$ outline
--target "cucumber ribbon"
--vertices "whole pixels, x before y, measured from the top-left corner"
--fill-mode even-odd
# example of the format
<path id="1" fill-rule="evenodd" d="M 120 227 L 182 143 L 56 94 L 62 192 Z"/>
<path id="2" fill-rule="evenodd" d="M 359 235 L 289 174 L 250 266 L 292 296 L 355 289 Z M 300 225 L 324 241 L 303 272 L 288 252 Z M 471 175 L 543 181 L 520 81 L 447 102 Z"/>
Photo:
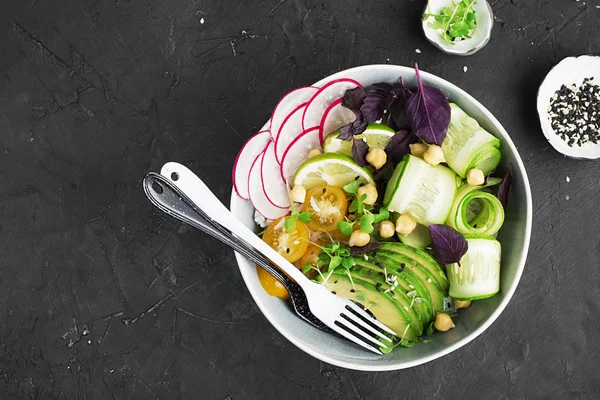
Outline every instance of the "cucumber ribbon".
<path id="1" fill-rule="evenodd" d="M 500 202 L 497 197 L 482 189 L 498 184 L 501 179 L 494 178 L 490 178 L 485 186 L 476 187 L 465 184 L 458 190 L 451 209 L 447 224 L 464 235 L 493 236 L 498 232 L 504 221 L 504 210 Z"/>

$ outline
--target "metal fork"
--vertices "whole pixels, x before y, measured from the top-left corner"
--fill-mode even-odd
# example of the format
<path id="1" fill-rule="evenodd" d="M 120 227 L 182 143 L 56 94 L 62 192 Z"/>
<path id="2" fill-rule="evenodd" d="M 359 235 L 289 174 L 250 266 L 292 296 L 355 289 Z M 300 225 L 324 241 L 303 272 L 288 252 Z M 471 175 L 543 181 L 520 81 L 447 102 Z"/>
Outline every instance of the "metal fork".
<path id="1" fill-rule="evenodd" d="M 345 338 L 373 352 L 381 355 L 379 348 L 386 348 L 384 341 L 391 343 L 391 339 L 386 334 L 398 336 L 395 332 L 374 318 L 360 307 L 351 301 L 337 296 L 328 291 L 325 287 L 310 280 L 300 271 L 276 251 L 264 242 L 253 232 L 236 218 L 218 199 L 200 178 L 183 165 L 176 163 L 166 163 L 161 170 L 161 175 L 171 180 L 197 207 L 197 211 L 213 223 L 219 225 L 234 235 L 237 241 L 244 242 L 270 260 L 276 265 L 301 287 L 307 298 L 310 311 L 327 326 Z"/>
<path id="2" fill-rule="evenodd" d="M 232 248 L 250 261 L 263 268 L 278 280 L 286 289 L 290 295 L 290 302 L 296 314 L 315 327 L 331 334 L 336 333 L 313 315 L 309 308 L 306 296 L 298 284 L 292 281 L 267 259 L 243 243 L 236 240 L 229 232 L 218 225 L 214 225 L 201 214 L 191 200 L 183 193 L 167 178 L 159 174 L 152 172 L 147 174 L 143 181 L 144 192 L 150 201 L 160 210 L 184 223 L 196 228 Z"/>

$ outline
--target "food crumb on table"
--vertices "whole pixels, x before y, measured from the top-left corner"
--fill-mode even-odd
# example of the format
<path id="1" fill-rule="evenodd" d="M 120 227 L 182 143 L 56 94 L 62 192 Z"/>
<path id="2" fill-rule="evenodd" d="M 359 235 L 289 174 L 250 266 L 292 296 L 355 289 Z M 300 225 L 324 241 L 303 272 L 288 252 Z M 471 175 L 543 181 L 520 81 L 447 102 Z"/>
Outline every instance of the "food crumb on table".
<path id="1" fill-rule="evenodd" d="M 566 176 L 566 181 L 568 184 L 571 180 L 569 176 Z"/>
<path id="2" fill-rule="evenodd" d="M 465 67 L 464 65 L 463 70 L 465 73 L 468 71 L 468 67 L 466 66 Z"/>
<path id="3" fill-rule="evenodd" d="M 416 48 L 415 51 L 416 53 L 421 54 L 421 50 L 418 48 Z"/>

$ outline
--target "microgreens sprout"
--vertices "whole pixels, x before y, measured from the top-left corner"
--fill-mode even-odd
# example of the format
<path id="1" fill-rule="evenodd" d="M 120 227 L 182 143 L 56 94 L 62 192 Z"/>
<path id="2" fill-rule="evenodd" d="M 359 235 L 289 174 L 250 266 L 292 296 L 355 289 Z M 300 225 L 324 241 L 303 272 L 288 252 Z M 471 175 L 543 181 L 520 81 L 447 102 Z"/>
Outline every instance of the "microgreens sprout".
<path id="1" fill-rule="evenodd" d="M 286 228 L 285 233 L 289 233 L 293 232 L 296 228 L 296 221 L 298 220 L 301 222 L 306 224 L 311 222 L 311 220 L 310 216 L 311 216 L 310 212 L 305 212 L 299 213 L 294 211 L 291 215 L 291 218 L 287 219 L 284 224 L 285 228 Z"/>
<path id="2" fill-rule="evenodd" d="M 448 43 L 453 44 L 458 40 L 469 39 L 476 28 L 477 24 L 475 12 L 473 6 L 477 0 L 463 0 L 456 2 L 453 0 L 450 6 L 445 7 L 437 14 L 425 13 L 423 16 L 423 21 L 433 17 L 434 21 L 428 24 L 433 29 L 442 30 L 442 38 Z"/>

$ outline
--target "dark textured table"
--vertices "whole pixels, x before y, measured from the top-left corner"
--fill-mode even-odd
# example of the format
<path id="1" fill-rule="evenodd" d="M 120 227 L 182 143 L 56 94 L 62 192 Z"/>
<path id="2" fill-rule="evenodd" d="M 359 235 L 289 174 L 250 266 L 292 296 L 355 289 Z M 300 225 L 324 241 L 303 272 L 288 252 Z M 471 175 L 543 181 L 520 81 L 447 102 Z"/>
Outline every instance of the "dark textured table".
<path id="1" fill-rule="evenodd" d="M 535 107 L 536 90 L 547 71 L 563 57 L 600 52 L 600 10 L 593 1 L 549 0 L 497 0 L 492 5 L 497 17 L 492 40 L 484 50 L 468 58 L 446 56 L 427 43 L 420 29 L 421 1 L 203 0 L 2 0 L 0 12 L 0 398 L 109 398 L 268 399 L 272 398 L 409 399 L 596 399 L 600 397 L 600 310 L 599 163 L 565 159 L 548 146 L 539 129 Z M 239 146 L 264 123 L 277 99 L 290 88 L 312 83 L 336 71 L 358 65 L 376 63 L 411 65 L 415 63 L 467 90 L 496 115 L 514 139 L 527 166 L 534 197 L 534 229 L 528 264 L 512 302 L 490 329 L 469 345 L 439 360 L 409 370 L 386 373 L 364 373 L 335 368 L 303 354 L 273 329 L 255 306 L 239 274 L 232 252 L 197 232 L 174 222 L 152 207 L 141 190 L 141 176 L 168 161 L 178 160 L 201 174 L 225 203 L 230 199 L 230 169 Z"/>

